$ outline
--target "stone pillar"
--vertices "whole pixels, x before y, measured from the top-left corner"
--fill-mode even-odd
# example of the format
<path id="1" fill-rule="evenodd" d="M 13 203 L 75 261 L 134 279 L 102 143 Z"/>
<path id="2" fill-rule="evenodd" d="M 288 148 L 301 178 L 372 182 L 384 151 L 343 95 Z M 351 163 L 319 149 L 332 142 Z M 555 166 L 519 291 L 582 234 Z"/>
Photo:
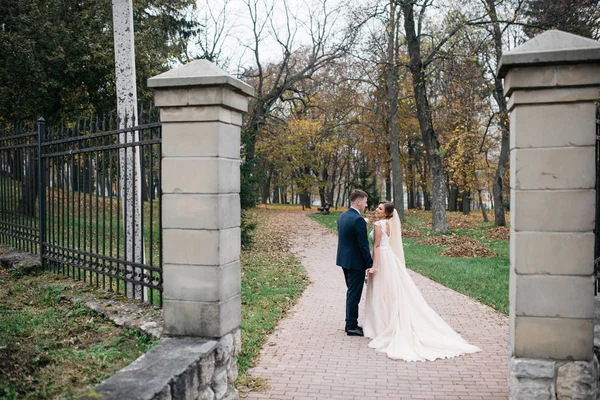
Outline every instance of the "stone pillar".
<path id="1" fill-rule="evenodd" d="M 237 329 L 241 320 L 240 219 L 240 129 L 242 122 L 242 113 L 247 111 L 248 97 L 254 94 L 253 88 L 229 75 L 207 60 L 198 60 L 149 79 L 147 85 L 155 90 L 155 101 L 160 110 L 162 125 L 162 220 L 164 275 L 164 332 L 169 335 L 220 338 Z"/>
<path id="2" fill-rule="evenodd" d="M 504 55 L 499 66 L 499 76 L 504 78 L 505 95 L 509 96 L 510 136 L 511 237 L 510 242 L 511 265 L 510 278 L 510 399 L 592 399 L 597 395 L 598 365 L 593 352 L 594 284 L 593 271 L 595 206 L 595 102 L 600 98 L 600 42 L 558 31 L 547 31 Z"/>

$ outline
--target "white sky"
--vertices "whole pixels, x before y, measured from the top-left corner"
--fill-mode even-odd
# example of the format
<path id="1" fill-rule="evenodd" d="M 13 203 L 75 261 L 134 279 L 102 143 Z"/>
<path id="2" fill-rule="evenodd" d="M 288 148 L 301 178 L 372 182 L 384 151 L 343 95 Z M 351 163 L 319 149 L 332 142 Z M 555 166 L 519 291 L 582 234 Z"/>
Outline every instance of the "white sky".
<path id="1" fill-rule="evenodd" d="M 310 42 L 310 36 L 308 32 L 309 24 L 309 15 L 316 12 L 320 9 L 322 0 L 198 0 L 198 20 L 207 26 L 209 46 L 215 41 L 215 33 L 222 30 L 221 37 L 217 39 L 217 44 L 216 48 L 221 50 L 218 64 L 231 73 L 236 73 L 241 68 L 256 65 L 254 55 L 248 47 L 254 45 L 251 15 L 246 2 L 258 2 L 258 23 L 264 23 L 267 17 L 269 8 L 273 6 L 272 21 L 266 24 L 262 33 L 262 40 L 259 46 L 259 52 L 262 63 L 277 62 L 281 57 L 281 48 L 274 38 L 275 32 L 283 38 L 287 38 L 286 14 L 285 5 L 287 4 L 288 12 L 293 22 L 290 33 L 293 37 L 293 44 L 292 51 Z M 328 11 L 332 11 L 346 0 L 326 0 L 326 7 Z M 342 11 L 333 14 L 337 18 L 336 25 L 341 27 L 343 24 Z M 191 53 L 198 52 L 197 48 L 192 48 Z"/>

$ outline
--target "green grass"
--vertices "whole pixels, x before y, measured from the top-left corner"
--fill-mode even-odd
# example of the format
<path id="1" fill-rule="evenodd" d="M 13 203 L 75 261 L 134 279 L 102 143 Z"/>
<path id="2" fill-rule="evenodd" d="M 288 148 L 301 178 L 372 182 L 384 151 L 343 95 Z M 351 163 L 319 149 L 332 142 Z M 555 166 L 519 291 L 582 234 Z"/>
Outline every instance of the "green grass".
<path id="1" fill-rule="evenodd" d="M 131 330 L 119 328 L 103 317 L 88 309 L 80 302 L 74 303 L 70 300 L 88 288 L 84 284 L 72 282 L 57 275 L 46 273 L 22 277 L 0 268 L 0 399 L 71 399 L 99 383 L 130 363 L 158 343 L 147 335 Z"/>
<path id="2" fill-rule="evenodd" d="M 125 259 L 125 241 L 123 235 L 123 212 L 120 197 L 105 197 L 59 189 L 47 188 L 47 232 L 47 241 L 52 244 L 89 253 L 109 256 L 120 259 Z M 143 202 L 142 222 L 143 228 L 143 245 L 146 264 L 160 267 L 159 219 L 160 215 L 158 200 Z M 14 211 L 21 195 L 22 185 L 18 182 L 0 179 L 0 185 L 15 187 L 0 197 L 0 203 L 8 205 L 7 209 L 0 213 L 0 221 L 29 226 L 39 226 L 38 218 L 26 217 Z M 101 275 L 71 265 L 65 264 L 53 271 L 73 278 L 95 284 L 99 280 L 99 285 L 123 293 L 125 285 L 124 281 L 106 278 Z M 0 236 L 0 242 L 15 248 L 29 250 L 25 242 L 6 236 Z M 147 289 L 148 295 L 153 297 L 153 304 L 161 304 L 160 292 Z M 122 265 L 106 262 L 107 267 L 122 269 Z M 81 257 L 81 263 L 88 261 L 95 261 L 95 257 Z M 150 274 L 158 279 L 158 273 L 148 272 Z M 36 243 L 32 251 L 39 252 Z M 61 258 L 62 252 L 58 251 L 57 255 Z"/>
<path id="3" fill-rule="evenodd" d="M 329 214 L 309 214 L 309 216 L 315 220 L 333 231 L 337 232 L 337 222 L 342 212 L 332 212 Z"/>
<path id="4" fill-rule="evenodd" d="M 499 256 L 486 258 L 457 258 L 438 255 L 445 247 L 432 246 L 420 244 L 421 238 L 405 238 L 404 242 L 407 267 L 425 276 L 450 288 L 488 305 L 501 312 L 508 314 L 509 298 L 509 242 L 505 240 L 487 240 L 487 232 L 494 227 L 492 223 L 485 223 L 477 221 L 474 214 L 471 228 L 454 229 L 451 233 L 467 236 L 481 241 L 484 245 Z M 406 213 L 406 221 L 403 226 L 415 229 L 423 234 L 430 234 L 430 229 L 422 224 L 431 220 L 430 212 L 421 211 Z M 328 215 L 313 214 L 309 217 L 337 232 L 337 223 L 340 213 L 332 213 Z"/>
<path id="5" fill-rule="evenodd" d="M 237 384 L 252 386 L 250 379 L 246 374 L 247 369 L 253 365 L 259 353 L 261 346 L 265 344 L 268 336 L 275 328 L 278 322 L 296 302 L 308 284 L 308 278 L 299 260 L 294 257 L 281 239 L 281 235 L 285 235 L 278 221 L 279 212 L 254 209 L 248 212 L 248 218 L 257 225 L 253 239 L 253 246 L 243 251 L 241 256 L 242 270 L 242 321 L 241 325 L 242 341 L 242 350 L 238 357 L 238 365 L 240 376 Z"/>

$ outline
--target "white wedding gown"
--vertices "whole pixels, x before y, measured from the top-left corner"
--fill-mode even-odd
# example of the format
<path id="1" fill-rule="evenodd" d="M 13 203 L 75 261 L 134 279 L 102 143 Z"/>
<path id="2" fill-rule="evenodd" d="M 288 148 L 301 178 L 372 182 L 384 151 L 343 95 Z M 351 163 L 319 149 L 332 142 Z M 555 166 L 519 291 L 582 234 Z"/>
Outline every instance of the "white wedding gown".
<path id="1" fill-rule="evenodd" d="M 379 221 L 374 224 L 381 227 L 382 235 L 378 257 L 377 272 L 368 278 L 363 326 L 365 336 L 372 339 L 368 346 L 386 354 L 391 358 L 409 361 L 422 361 L 448 358 L 481 351 L 478 347 L 469 344 L 444 321 L 426 302 L 407 271 L 402 247 L 400 222 L 395 210 L 391 225 L 390 238 L 386 233 L 386 220 Z M 391 247 L 390 239 L 394 234 L 398 236 Z M 373 242 L 373 230 L 370 238 Z"/>

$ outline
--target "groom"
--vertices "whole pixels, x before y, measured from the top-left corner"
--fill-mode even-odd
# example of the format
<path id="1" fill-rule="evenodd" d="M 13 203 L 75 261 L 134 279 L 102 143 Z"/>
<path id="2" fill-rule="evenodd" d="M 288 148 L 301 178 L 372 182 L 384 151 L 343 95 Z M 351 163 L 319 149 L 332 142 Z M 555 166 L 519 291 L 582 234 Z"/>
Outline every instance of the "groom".
<path id="1" fill-rule="evenodd" d="M 363 330 L 358 325 L 358 308 L 365 280 L 365 270 L 371 267 L 373 263 L 368 242 L 366 221 L 360 216 L 367 206 L 367 194 L 361 190 L 354 190 L 350 196 L 351 208 L 341 215 L 338 221 L 338 245 L 336 263 L 343 270 L 347 287 L 345 331 L 350 336 L 363 336 Z"/>

